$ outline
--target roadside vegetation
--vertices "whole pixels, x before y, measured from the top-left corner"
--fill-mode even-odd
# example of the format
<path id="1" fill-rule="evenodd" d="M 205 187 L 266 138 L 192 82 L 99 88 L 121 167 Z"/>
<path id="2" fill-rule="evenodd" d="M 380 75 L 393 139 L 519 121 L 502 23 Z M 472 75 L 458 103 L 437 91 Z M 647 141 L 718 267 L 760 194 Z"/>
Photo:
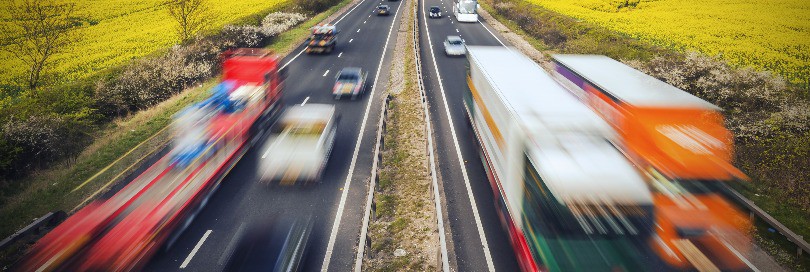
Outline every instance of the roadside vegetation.
<path id="1" fill-rule="evenodd" d="M 351 1 L 322 0 L 315 11 L 304 10 L 297 2 L 291 1 L 281 6 L 286 10 L 302 11 L 314 16 L 302 24 L 308 15 L 297 13 L 274 12 L 247 16 L 253 20 L 251 24 L 227 25 L 217 33 L 196 37 L 181 45 L 177 45 L 160 54 L 155 54 L 103 72 L 103 76 L 97 76 L 37 92 L 37 98 L 44 96 L 48 100 L 38 99 L 27 100 L 30 105 L 4 104 L 0 108 L 4 134 L 0 141 L 0 150 L 8 151 L 2 148 L 22 149 L 18 143 L 8 144 L 12 134 L 5 133 L 10 126 L 26 127 L 25 132 L 35 132 L 43 128 L 26 122 L 12 122 L 25 114 L 50 122 L 54 116 L 51 108 L 32 110 L 38 107 L 65 107 L 78 103 L 96 116 L 92 128 L 76 128 L 88 138 L 72 152 L 34 166 L 23 173 L 8 173 L 4 167 L 0 181 L 0 226 L 0 237 L 5 237 L 48 212 L 59 210 L 70 212 L 101 194 L 136 169 L 154 153 L 167 144 L 171 136 L 164 128 L 170 123 L 172 115 L 189 104 L 206 97 L 208 89 L 219 80 L 215 76 L 219 71 L 219 53 L 229 48 L 266 46 L 284 56 L 309 34 L 307 29 L 331 15 Z M 46 142 L 34 142 L 44 148 L 56 149 L 70 141 L 61 131 L 50 128 Z M 0 263 L 7 263 L 13 252 L 0 252 Z M 36 133 L 26 139 L 38 140 Z M 27 98 L 15 98 L 17 102 Z M 0 156 L 4 161 L 10 157 Z M 307 1 L 306 5 L 312 5 L 312 1 Z"/>
<path id="2" fill-rule="evenodd" d="M 415 1 L 407 0 L 401 4 L 402 20 L 399 30 L 391 71 L 388 92 L 392 99 L 389 105 L 386 126 L 383 136 L 382 159 L 380 168 L 378 188 L 373 188 L 376 208 L 372 210 L 373 215 L 369 227 L 370 248 L 365 249 L 368 254 L 364 257 L 363 271 L 437 271 L 442 269 L 438 266 L 438 237 L 428 164 L 428 154 L 426 148 L 426 128 L 415 68 L 413 45 L 413 9 Z"/>
<path id="3" fill-rule="evenodd" d="M 512 0 L 484 0 L 483 5 L 496 18 L 518 33 L 527 35 L 528 42 L 545 54 L 564 53 L 607 55 L 719 106 L 725 110 L 726 124 L 733 132 L 736 146 L 735 164 L 752 178 L 752 182 L 735 184 L 737 189 L 792 230 L 805 237 L 810 237 L 810 178 L 810 121 L 810 93 L 806 84 L 808 77 L 805 67 L 781 66 L 780 70 L 771 71 L 772 66 L 765 65 L 758 61 L 736 63 L 724 57 L 711 57 L 721 43 L 714 44 L 704 53 L 688 51 L 701 49 L 658 42 L 608 26 L 615 24 L 625 28 L 640 23 L 637 13 L 643 14 L 645 5 L 664 5 L 671 1 L 642 2 L 636 6 L 620 6 L 628 1 L 598 1 L 603 4 L 615 3 L 615 11 L 594 11 L 587 14 L 600 14 L 599 22 L 591 22 L 590 17 L 579 19 L 548 9 L 542 5 L 574 5 L 570 9 L 582 12 L 591 0 L 576 4 L 567 3 Z M 764 36 L 777 44 L 792 41 L 799 47 L 808 44 L 790 40 L 773 41 L 779 34 L 769 35 L 778 30 L 772 29 L 766 33 L 750 32 L 742 28 L 743 33 L 757 36 L 756 41 L 770 46 L 761 40 Z M 717 24 L 735 24 L 721 19 L 709 19 L 703 24 L 711 31 L 720 31 L 718 37 L 736 37 L 734 32 L 718 30 Z M 795 265 L 795 246 L 786 242 L 777 242 L 787 251 L 783 259 L 783 264 Z M 808 63 L 801 53 L 775 50 L 762 56 L 779 54 Z M 772 233 L 760 223 L 757 235 L 760 241 L 778 236 Z M 677 40 L 678 35 L 664 31 L 658 34 Z M 782 75 L 783 70 L 792 72 L 784 75 L 800 76 L 786 81 Z M 785 11 L 795 17 L 803 13 L 799 10 Z M 699 24 L 699 18 L 685 18 L 691 24 Z M 805 26 L 798 29 L 804 33 L 810 31 L 810 27 Z M 771 242 L 770 252 L 778 251 L 775 244 Z M 677 8 L 679 16 L 686 16 L 684 10 Z M 789 27 L 776 25 L 781 29 L 796 30 Z M 805 253 L 802 263 L 808 264 Z M 648 22 L 654 26 L 662 22 Z M 651 28 L 639 27 L 639 31 Z M 708 6 L 723 6 L 705 3 Z M 697 31 L 692 28 L 683 31 Z M 680 31 L 676 26 L 672 31 Z"/>
<path id="4" fill-rule="evenodd" d="M 767 1 L 746 0 L 730 2 L 721 0 L 659 0 L 655 1 L 639 0 L 527 0 L 531 3 L 561 14 L 579 19 L 616 32 L 624 34 L 644 42 L 668 48 L 697 51 L 709 56 L 716 56 L 736 67 L 752 66 L 759 70 L 766 70 L 780 75 L 789 81 L 810 88 L 810 22 L 806 19 L 810 11 L 810 7 L 805 0 Z"/>
<path id="5" fill-rule="evenodd" d="M 0 24 L 10 24 L 14 14 L 2 14 L 12 10 L 11 6 L 29 2 L 42 2 L 56 5 L 71 4 L 75 6 L 69 22 L 72 26 L 71 35 L 79 40 L 64 49 L 64 53 L 55 55 L 51 66 L 47 67 L 44 80 L 49 85 L 64 83 L 92 76 L 106 69 L 126 64 L 132 60 L 154 54 L 182 41 L 180 32 L 176 31 L 178 25 L 168 9 L 173 3 L 179 1 L 154 0 L 136 1 L 54 0 L 44 1 L 22 0 L 0 1 L 1 14 L 3 19 Z M 202 4 L 207 7 L 207 12 L 201 14 L 206 20 L 206 28 L 201 30 L 215 33 L 226 24 L 255 23 L 256 14 L 266 15 L 270 11 L 291 2 L 286 0 L 263 0 L 223 1 L 203 0 Z M 13 94 L 22 90 L 19 82 L 27 67 L 10 53 L 0 49 L 0 62 L 4 68 L 0 70 L 0 85 L 5 93 Z M 17 34 L 4 32 L 3 36 Z"/>

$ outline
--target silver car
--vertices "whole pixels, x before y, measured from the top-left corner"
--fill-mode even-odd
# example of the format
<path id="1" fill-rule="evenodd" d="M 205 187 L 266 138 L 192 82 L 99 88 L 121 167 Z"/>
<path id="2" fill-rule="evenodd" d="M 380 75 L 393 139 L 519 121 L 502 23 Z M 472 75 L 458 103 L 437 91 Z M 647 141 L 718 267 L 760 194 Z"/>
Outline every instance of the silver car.
<path id="1" fill-rule="evenodd" d="M 464 40 L 459 36 L 448 36 L 444 42 L 445 51 L 446 55 L 451 56 L 460 56 L 466 54 L 466 49 Z"/>

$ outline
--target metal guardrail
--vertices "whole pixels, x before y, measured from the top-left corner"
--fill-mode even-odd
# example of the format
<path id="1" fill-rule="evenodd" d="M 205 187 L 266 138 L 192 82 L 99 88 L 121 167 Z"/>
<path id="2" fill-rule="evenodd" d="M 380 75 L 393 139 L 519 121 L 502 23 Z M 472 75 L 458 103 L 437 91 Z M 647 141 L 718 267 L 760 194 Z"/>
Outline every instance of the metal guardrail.
<path id="1" fill-rule="evenodd" d="M 436 214 L 438 235 L 440 239 L 440 246 L 437 252 L 437 261 L 443 272 L 450 272 L 449 256 L 446 243 L 444 224 L 444 215 L 442 211 L 441 196 L 438 187 L 438 175 L 435 161 L 431 121 L 427 99 L 426 91 L 424 86 L 419 41 L 419 14 L 418 12 L 419 4 L 418 0 L 412 0 L 417 2 L 413 6 L 413 30 L 412 28 L 413 38 L 412 43 L 415 60 L 415 66 L 420 97 L 424 113 L 425 127 L 425 134 L 427 137 L 427 142 L 426 146 L 429 159 L 429 170 L 432 181 L 429 189 L 432 191 Z"/>
<path id="2" fill-rule="evenodd" d="M 418 22 L 418 4 L 413 6 L 413 18 L 414 22 L 412 31 L 413 39 L 412 47 L 414 51 L 416 74 L 420 97 L 420 102 L 425 112 L 424 118 L 426 123 L 425 132 L 427 136 L 426 149 L 428 154 L 430 167 L 429 170 L 432 180 L 429 192 L 433 194 L 434 203 L 436 207 L 438 231 L 440 237 L 441 245 L 440 249 L 436 251 L 437 261 L 437 267 L 442 267 L 442 271 L 447 272 L 450 270 L 444 234 L 443 219 L 443 215 L 441 211 L 441 203 L 438 189 L 436 168 L 433 150 L 434 149 L 431 135 L 432 131 L 426 93 L 423 82 L 419 48 Z M 378 190 L 380 173 L 379 165 L 376 162 L 382 161 L 382 152 L 379 151 L 384 147 L 385 141 L 385 137 L 383 137 L 387 130 L 387 124 L 386 120 L 388 115 L 389 104 L 393 98 L 391 95 L 387 95 L 384 101 L 380 120 L 378 124 L 378 141 L 375 148 L 376 155 L 371 183 L 370 207 L 368 216 L 372 220 L 376 220 L 376 199 L 373 191 Z M 371 238 L 365 233 L 361 233 L 358 255 L 362 255 L 366 254 L 373 259 L 373 251 L 364 252 L 366 248 L 370 248 L 372 244 Z M 355 271 L 360 271 L 362 268 L 362 263 L 355 263 Z"/>
<path id="3" fill-rule="evenodd" d="M 0 242 L 0 250 L 5 250 L 5 249 L 19 241 L 20 239 L 25 238 L 30 235 L 39 234 L 47 228 L 55 226 L 62 222 L 68 215 L 63 211 L 57 211 L 55 212 L 51 212 L 35 220 L 35 221 L 1 241 Z"/>
<path id="4" fill-rule="evenodd" d="M 722 184 L 722 186 L 727 192 L 730 197 L 743 207 L 750 211 L 750 216 L 752 220 L 755 216 L 761 219 L 775 230 L 784 236 L 791 242 L 797 245 L 797 257 L 801 257 L 802 251 L 810 253 L 810 245 L 799 235 L 792 231 L 759 207 L 754 203 L 726 184 Z"/>

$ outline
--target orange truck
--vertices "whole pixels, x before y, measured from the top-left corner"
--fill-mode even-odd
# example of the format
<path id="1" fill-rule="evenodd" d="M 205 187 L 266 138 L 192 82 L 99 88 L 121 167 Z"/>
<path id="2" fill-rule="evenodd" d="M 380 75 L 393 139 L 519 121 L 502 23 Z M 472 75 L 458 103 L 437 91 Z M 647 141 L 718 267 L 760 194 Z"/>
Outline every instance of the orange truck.
<path id="1" fill-rule="evenodd" d="M 654 195 L 656 234 L 650 239 L 649 245 L 667 265 L 677 269 L 721 270 L 748 270 L 753 268 L 746 256 L 751 249 L 751 242 L 747 234 L 751 227 L 750 220 L 724 197 L 719 183 L 734 180 L 748 180 L 747 176 L 732 165 L 733 149 L 732 133 L 724 127 L 721 109 L 714 105 L 608 57 L 593 55 L 553 55 L 554 77 L 608 121 L 620 136 L 617 144 L 625 154 L 647 177 Z"/>

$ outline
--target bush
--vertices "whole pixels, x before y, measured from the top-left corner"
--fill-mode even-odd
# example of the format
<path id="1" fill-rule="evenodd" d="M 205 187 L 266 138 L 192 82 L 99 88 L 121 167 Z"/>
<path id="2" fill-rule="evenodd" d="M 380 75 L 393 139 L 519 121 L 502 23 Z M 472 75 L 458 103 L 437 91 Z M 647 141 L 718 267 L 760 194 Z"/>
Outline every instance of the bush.
<path id="1" fill-rule="evenodd" d="M 91 118 L 92 112 L 89 108 L 81 112 L 65 115 L 52 114 L 32 115 L 25 119 L 12 118 L 2 126 L 3 141 L 9 148 L 2 152 L 14 155 L 16 160 L 5 163 L 12 168 L 8 171 L 3 176 L 13 176 L 21 174 L 28 170 L 45 166 L 51 163 L 62 159 L 74 157 L 93 139 L 89 133 L 96 128 Z"/>
<path id="2" fill-rule="evenodd" d="M 697 96 L 707 100 L 731 113 L 739 113 L 745 111 L 773 111 L 778 109 L 780 105 L 784 104 L 784 95 L 787 91 L 787 84 L 783 79 L 774 76 L 768 72 L 755 71 L 749 68 L 733 69 L 723 62 L 695 52 L 689 52 L 680 57 L 658 56 L 647 62 L 628 60 L 622 61 L 636 68 L 681 89 L 686 90 Z"/>

